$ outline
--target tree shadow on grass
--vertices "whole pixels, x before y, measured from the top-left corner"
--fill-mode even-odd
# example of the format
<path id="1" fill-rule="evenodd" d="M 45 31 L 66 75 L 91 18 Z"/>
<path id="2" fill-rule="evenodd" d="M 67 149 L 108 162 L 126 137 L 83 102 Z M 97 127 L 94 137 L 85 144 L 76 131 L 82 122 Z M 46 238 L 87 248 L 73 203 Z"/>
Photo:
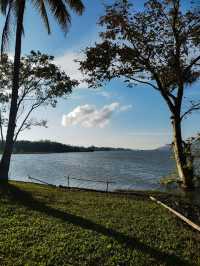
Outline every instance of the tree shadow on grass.
<path id="1" fill-rule="evenodd" d="M 13 185 L 9 184 L 9 185 L 0 186 L 0 191 L 1 195 L 3 194 L 7 196 L 12 200 L 17 203 L 33 210 L 47 215 L 61 220 L 65 222 L 70 223 L 74 225 L 79 226 L 84 229 L 91 230 L 103 235 L 111 238 L 115 240 L 119 243 L 123 245 L 127 248 L 134 250 L 138 250 L 146 254 L 148 254 L 159 262 L 161 262 L 168 266 L 175 265 L 187 266 L 194 265 L 185 261 L 177 256 L 173 254 L 169 254 L 165 252 L 158 250 L 141 242 L 137 238 L 130 236 L 126 235 L 120 232 L 114 230 L 110 228 L 107 228 L 103 226 L 85 218 L 62 211 L 58 209 L 53 208 L 49 206 L 45 205 L 45 203 L 36 199 L 28 192 L 24 191 Z"/>

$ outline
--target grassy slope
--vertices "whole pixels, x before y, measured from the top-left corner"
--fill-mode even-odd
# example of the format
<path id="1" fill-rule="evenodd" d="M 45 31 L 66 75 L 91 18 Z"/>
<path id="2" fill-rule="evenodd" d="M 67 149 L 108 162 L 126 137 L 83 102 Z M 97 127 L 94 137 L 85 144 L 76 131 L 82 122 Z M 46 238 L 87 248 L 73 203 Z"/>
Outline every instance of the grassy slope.
<path id="1" fill-rule="evenodd" d="M 71 191 L 64 192 L 58 189 L 38 185 L 19 183 L 13 183 L 8 189 L 0 188 L 0 265 L 105 265 L 134 265 L 138 266 L 170 265 L 200 265 L 200 238 L 198 233 L 192 230 L 174 217 L 161 207 L 150 201 L 143 199 L 139 196 L 131 197 L 91 192 Z"/>

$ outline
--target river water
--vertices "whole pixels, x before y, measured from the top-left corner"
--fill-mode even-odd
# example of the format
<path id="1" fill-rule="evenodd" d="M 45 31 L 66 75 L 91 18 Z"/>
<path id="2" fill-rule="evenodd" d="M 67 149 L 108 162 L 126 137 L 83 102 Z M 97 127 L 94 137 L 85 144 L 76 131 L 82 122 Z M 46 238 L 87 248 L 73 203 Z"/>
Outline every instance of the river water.
<path id="1" fill-rule="evenodd" d="M 67 186 L 68 184 L 68 175 L 69 177 L 69 185 L 75 187 L 82 187 L 94 189 L 105 190 L 106 188 L 106 183 L 102 183 L 97 181 L 114 182 L 109 184 L 109 190 L 123 189 L 152 190 L 158 189 L 162 191 L 167 189 L 159 183 L 160 178 L 169 174 L 175 169 L 175 164 L 171 157 L 169 151 L 155 151 L 106 151 L 78 153 L 42 154 L 21 154 L 13 155 L 11 163 L 10 179 L 24 181 L 31 181 L 28 177 L 36 178 L 48 183 Z M 92 180 L 91 182 L 85 181 L 86 179 Z M 82 179 L 84 180 L 77 180 L 72 178 Z"/>

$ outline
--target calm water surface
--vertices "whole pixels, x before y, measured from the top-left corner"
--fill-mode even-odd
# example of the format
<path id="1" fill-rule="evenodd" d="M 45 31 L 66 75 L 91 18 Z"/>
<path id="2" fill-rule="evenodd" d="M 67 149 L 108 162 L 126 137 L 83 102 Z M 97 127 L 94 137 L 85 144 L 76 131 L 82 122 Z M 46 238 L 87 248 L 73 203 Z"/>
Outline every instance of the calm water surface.
<path id="1" fill-rule="evenodd" d="M 28 176 L 40 179 L 46 182 L 58 185 L 67 185 L 67 176 L 73 178 L 90 179 L 95 181 L 93 182 L 79 181 L 70 179 L 70 186 L 82 187 L 105 190 L 107 184 L 95 182 L 99 180 L 104 181 L 111 181 L 116 183 L 109 184 L 109 190 L 122 189 L 154 189 L 165 190 L 159 183 L 160 177 L 170 174 L 174 170 L 175 166 L 174 162 L 170 157 L 170 153 L 166 151 L 107 151 L 105 152 L 70 153 L 54 154 L 23 154 L 13 155 L 11 164 L 10 179 L 25 181 L 29 181 Z"/>

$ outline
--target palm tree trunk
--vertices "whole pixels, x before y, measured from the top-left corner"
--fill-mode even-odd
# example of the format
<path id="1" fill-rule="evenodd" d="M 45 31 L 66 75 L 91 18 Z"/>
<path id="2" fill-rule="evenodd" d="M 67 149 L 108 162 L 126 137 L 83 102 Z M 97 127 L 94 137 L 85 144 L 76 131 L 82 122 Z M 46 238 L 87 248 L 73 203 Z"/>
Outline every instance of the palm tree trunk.
<path id="1" fill-rule="evenodd" d="M 25 0 L 24 0 L 20 2 L 17 18 L 17 25 L 16 34 L 15 53 L 14 62 L 13 77 L 13 81 L 12 90 L 11 101 L 9 117 L 7 132 L 5 144 L 3 153 L 0 164 L 0 181 L 8 182 L 8 174 L 10 165 L 11 155 L 12 155 L 14 140 L 13 142 L 16 124 L 17 108 L 18 99 L 19 81 L 20 66 L 21 48 L 22 37 L 23 27 L 23 21 L 25 5 Z"/>
<path id="2" fill-rule="evenodd" d="M 193 187 L 193 171 L 190 171 L 193 169 L 189 169 L 189 167 L 187 163 L 187 158 L 185 154 L 184 149 L 182 137 L 181 126 L 181 120 L 179 115 L 174 115 L 173 119 L 172 117 L 173 135 L 173 147 L 176 164 L 177 168 L 178 174 L 182 182 L 182 186 L 187 189 L 192 189 Z"/>

